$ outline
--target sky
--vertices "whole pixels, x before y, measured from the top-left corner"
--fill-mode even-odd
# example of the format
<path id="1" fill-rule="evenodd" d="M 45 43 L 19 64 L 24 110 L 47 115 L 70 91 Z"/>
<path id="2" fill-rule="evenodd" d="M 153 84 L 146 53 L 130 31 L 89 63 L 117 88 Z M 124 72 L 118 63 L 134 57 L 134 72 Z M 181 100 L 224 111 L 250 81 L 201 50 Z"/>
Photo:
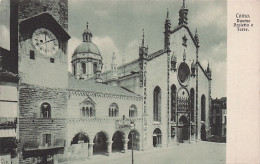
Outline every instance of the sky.
<path id="1" fill-rule="evenodd" d="M 166 17 L 167 7 L 173 28 L 178 25 L 179 11 L 183 2 L 182 0 L 138 0 L 94 0 L 69 0 L 69 25 L 68 32 L 71 37 L 69 41 L 68 54 L 70 63 L 71 56 L 74 50 L 82 41 L 82 34 L 86 27 L 86 23 L 89 22 L 89 28 L 92 32 L 93 36 L 92 42 L 97 45 L 101 53 L 106 70 L 110 68 L 112 53 L 115 52 L 119 66 L 122 62 L 122 56 L 125 55 L 126 63 L 138 58 L 138 48 L 142 38 L 142 31 L 144 28 L 145 36 L 145 43 L 149 48 L 149 53 L 152 53 L 163 48 L 164 40 L 164 22 Z M 189 10 L 188 17 L 188 26 L 193 34 L 197 28 L 200 41 L 199 60 L 203 67 L 206 69 L 208 61 L 212 70 L 212 98 L 221 97 L 226 96 L 227 68 L 227 34 L 226 27 L 227 15 L 226 0 L 186 0 L 186 5 Z M 9 23 L 7 18 L 9 17 L 8 8 L 8 0 L 0 0 L 0 37 L 9 38 Z M 0 39 L 0 46 L 9 49 L 8 39 L 4 40 Z M 69 63 L 69 70 L 71 70 L 71 66 Z"/>

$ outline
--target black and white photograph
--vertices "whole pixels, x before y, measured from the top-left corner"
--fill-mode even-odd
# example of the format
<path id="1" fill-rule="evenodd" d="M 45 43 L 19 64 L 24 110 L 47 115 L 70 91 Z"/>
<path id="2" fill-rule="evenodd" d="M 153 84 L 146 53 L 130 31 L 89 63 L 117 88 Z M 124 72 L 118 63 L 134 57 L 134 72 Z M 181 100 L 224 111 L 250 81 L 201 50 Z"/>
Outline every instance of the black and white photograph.
<path id="1" fill-rule="evenodd" d="M 227 24 L 233 24 L 233 30 L 242 33 L 250 32 L 252 24 L 248 27 L 244 23 L 253 23 L 249 14 L 241 13 L 232 16 L 235 22 L 228 22 L 227 10 L 228 2 L 224 0 L 139 0 L 0 0 L 0 164 L 98 164 L 226 164 L 226 158 L 229 129 L 227 125 L 229 122 L 227 88 L 228 42 Z"/>

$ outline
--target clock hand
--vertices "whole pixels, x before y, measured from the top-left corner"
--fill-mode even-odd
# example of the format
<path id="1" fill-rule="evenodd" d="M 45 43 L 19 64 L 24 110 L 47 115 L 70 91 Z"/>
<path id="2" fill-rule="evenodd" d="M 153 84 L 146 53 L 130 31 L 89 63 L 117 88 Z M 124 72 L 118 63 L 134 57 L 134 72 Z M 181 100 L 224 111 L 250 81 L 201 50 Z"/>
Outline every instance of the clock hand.
<path id="1" fill-rule="evenodd" d="M 56 39 L 51 39 L 53 40 L 49 40 L 44 43 L 44 44 L 48 42 L 54 41 Z"/>
<path id="2" fill-rule="evenodd" d="M 49 41 L 39 43 L 39 45 L 40 45 L 56 40 L 54 39 L 50 40 L 47 40 Z"/>
<path id="3" fill-rule="evenodd" d="M 45 33 L 45 44 L 46 42 L 46 31 Z M 46 51 L 47 49 L 47 43 L 46 45 Z"/>

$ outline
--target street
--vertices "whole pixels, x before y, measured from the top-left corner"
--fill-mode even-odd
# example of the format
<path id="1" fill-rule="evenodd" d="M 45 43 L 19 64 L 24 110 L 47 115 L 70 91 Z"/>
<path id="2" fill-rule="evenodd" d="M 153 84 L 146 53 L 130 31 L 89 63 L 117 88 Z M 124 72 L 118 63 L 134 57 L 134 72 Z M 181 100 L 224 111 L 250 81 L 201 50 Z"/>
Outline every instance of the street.
<path id="1" fill-rule="evenodd" d="M 226 143 L 200 142 L 197 143 L 193 143 L 189 144 L 190 143 L 179 144 L 179 146 L 175 146 L 166 148 L 155 148 L 150 150 L 142 151 L 134 151 L 134 164 L 174 164 L 225 164 L 226 152 Z M 84 159 L 71 162 L 67 162 L 67 164 L 125 164 L 131 164 L 131 149 L 126 153 L 113 153 L 110 157 L 102 155 L 94 155 L 91 160 L 87 159 Z"/>

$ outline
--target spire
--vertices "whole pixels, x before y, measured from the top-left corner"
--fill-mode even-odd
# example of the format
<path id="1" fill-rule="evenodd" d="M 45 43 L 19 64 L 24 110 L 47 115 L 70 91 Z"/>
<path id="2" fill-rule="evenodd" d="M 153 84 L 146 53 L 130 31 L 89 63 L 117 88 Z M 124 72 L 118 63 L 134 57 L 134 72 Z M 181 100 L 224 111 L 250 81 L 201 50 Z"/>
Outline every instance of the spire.
<path id="1" fill-rule="evenodd" d="M 167 7 L 167 18 L 166 18 L 168 21 L 169 17 L 169 12 Z"/>
<path id="2" fill-rule="evenodd" d="M 141 42 L 141 45 L 139 47 L 139 58 L 144 59 L 142 58 L 146 58 L 148 54 L 148 46 L 145 46 L 144 39 L 145 39 L 144 30 L 143 28 L 142 44 Z"/>
<path id="3" fill-rule="evenodd" d="M 83 42 L 91 42 L 92 38 L 92 33 L 89 29 L 89 24 L 87 21 L 86 26 L 86 31 L 85 29 L 82 35 L 83 37 Z"/>
<path id="4" fill-rule="evenodd" d="M 179 25 L 187 25 L 188 24 L 187 20 L 189 19 L 187 17 L 188 13 L 188 9 L 187 9 L 185 4 L 185 0 L 183 0 L 183 5 L 179 11 Z"/>
<path id="5" fill-rule="evenodd" d="M 169 17 L 169 11 L 167 7 L 166 21 L 165 19 L 165 26 L 168 26 L 166 25 L 170 26 L 171 24 Z"/>
<path id="6" fill-rule="evenodd" d="M 116 60 L 115 52 L 113 52 L 111 65 L 112 75 L 112 81 L 111 81 L 113 86 L 117 86 L 118 85 L 117 82 L 118 78 L 117 73 L 117 65 L 115 60 Z"/>
<path id="7" fill-rule="evenodd" d="M 194 38 L 195 40 L 195 41 L 199 47 L 199 39 L 197 31 L 197 27 L 196 29 Z"/>
<path id="8" fill-rule="evenodd" d="M 209 65 L 209 61 L 208 64 L 206 72 L 207 73 L 210 78 L 211 76 L 211 70 Z"/>
<path id="9" fill-rule="evenodd" d="M 165 27 L 164 36 L 164 46 L 165 50 L 170 50 L 170 40 L 171 26 L 171 22 L 169 18 L 169 12 L 167 7 L 166 21 L 165 19 L 164 29 Z"/>
<path id="10" fill-rule="evenodd" d="M 142 47 L 144 47 L 144 36 L 145 38 L 144 32 L 144 28 L 143 30 L 143 34 L 142 43 Z"/>

